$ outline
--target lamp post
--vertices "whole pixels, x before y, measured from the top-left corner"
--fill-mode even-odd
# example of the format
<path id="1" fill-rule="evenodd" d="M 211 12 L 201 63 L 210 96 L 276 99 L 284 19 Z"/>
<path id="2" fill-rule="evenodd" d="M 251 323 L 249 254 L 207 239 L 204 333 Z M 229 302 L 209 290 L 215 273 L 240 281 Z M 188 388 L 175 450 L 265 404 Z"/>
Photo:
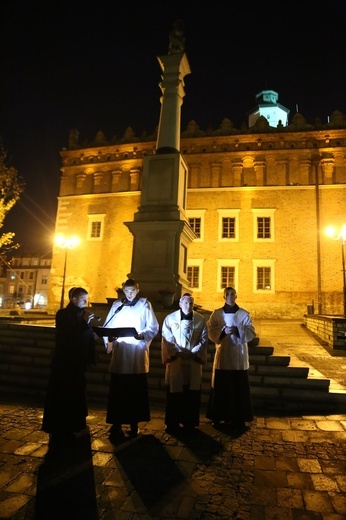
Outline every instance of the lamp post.
<path id="1" fill-rule="evenodd" d="M 64 300 L 65 286 L 66 272 L 67 260 L 68 250 L 73 248 L 78 245 L 79 241 L 78 237 L 74 236 L 70 237 L 66 237 L 63 235 L 58 235 L 55 239 L 56 244 L 61 248 L 65 250 L 64 259 L 64 263 L 62 283 L 62 288 L 60 304 L 60 308 L 64 308 Z"/>
<path id="2" fill-rule="evenodd" d="M 346 232 L 346 225 L 343 225 L 338 234 L 334 227 L 331 226 L 327 228 L 326 233 L 328 236 L 334 240 L 338 240 L 341 239 L 341 244 L 342 252 L 341 250 L 342 263 L 343 285 L 343 314 L 346 318 L 346 282 L 345 259 L 345 254 Z"/>

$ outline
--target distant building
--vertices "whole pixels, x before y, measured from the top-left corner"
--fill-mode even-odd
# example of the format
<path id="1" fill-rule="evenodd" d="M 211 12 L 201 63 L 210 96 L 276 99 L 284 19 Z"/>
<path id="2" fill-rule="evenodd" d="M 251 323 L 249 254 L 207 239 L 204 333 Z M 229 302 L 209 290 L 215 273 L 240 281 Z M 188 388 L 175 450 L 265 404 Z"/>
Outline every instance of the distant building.
<path id="1" fill-rule="evenodd" d="M 34 256 L 27 254 L 15 256 L 8 260 L 0 256 L 1 265 L 5 276 L 0 286 L 0 308 L 7 309 L 19 308 L 27 310 L 32 309 L 47 309 L 48 290 L 50 279 L 50 272 L 52 259 L 51 255 L 42 257 Z"/>
<path id="2" fill-rule="evenodd" d="M 345 224 L 346 179 L 346 118 L 336 110 L 326 122 L 308 123 L 300 113 L 295 113 L 290 121 L 285 119 L 289 111 L 277 103 L 278 95 L 273 91 L 264 91 L 258 95 L 258 106 L 250 115 L 248 128 L 236 129 L 230 119 L 224 119 L 217 130 L 203 131 L 193 120 L 181 134 L 181 153 L 188 166 L 187 206 L 186 217 L 196 236 L 189 248 L 185 268 L 196 303 L 209 310 L 223 304 L 223 288 L 229 285 L 235 286 L 239 294 L 238 303 L 250 310 L 253 318 L 301 318 L 312 305 L 316 313 L 341 314 L 343 297 L 340 246 L 324 235 L 325 226 Z M 67 264 L 64 251 L 55 246 L 53 251 L 49 303 L 55 309 L 59 306 L 63 278 L 67 289 L 80 284 L 88 289 L 91 302 L 105 303 L 116 295 L 116 290 L 131 271 L 133 237 L 124 222 L 132 222 L 140 204 L 144 156 L 155 154 L 156 135 L 137 137 L 129 127 L 121 139 L 108 140 L 100 131 L 93 142 L 81 145 L 77 130 L 70 131 L 69 149 L 61 151 L 62 172 L 56 222 L 56 233 L 79 236 L 81 245 L 68 252 Z M 156 255 L 168 255 L 169 251 L 159 250 Z"/>

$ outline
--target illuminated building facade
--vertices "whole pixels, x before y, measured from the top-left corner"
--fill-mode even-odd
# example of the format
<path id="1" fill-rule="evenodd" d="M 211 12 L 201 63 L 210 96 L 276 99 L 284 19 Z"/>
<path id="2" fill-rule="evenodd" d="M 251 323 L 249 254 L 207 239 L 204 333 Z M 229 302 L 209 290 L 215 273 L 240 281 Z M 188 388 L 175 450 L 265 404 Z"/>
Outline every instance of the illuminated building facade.
<path id="1" fill-rule="evenodd" d="M 311 306 L 319 314 L 342 314 L 343 302 L 340 248 L 323 233 L 328 225 L 340 226 L 346 223 L 346 118 L 336 110 L 326 123 L 309 124 L 298 111 L 285 125 L 280 119 L 276 127 L 270 126 L 271 121 L 267 106 L 263 115 L 250 114 L 248 128 L 236 129 L 229 119 L 224 119 L 217 130 L 203 132 L 193 120 L 181 134 L 180 151 L 188 167 L 187 217 L 196 237 L 188 248 L 187 273 L 196 304 L 211 310 L 221 305 L 223 288 L 229 285 L 235 286 L 239 294 L 238 303 L 248 309 L 254 318 L 301 318 Z M 89 290 L 91 302 L 107 303 L 107 298 L 116 298 L 116 289 L 130 274 L 133 237 L 124 222 L 132 222 L 139 205 L 142 185 L 143 157 L 155 154 L 155 135 L 139 139 L 129 127 L 122 139 L 115 142 L 107 141 L 102 132 L 98 133 L 94 142 L 81 146 L 77 130 L 71 130 L 68 149 L 61 151 L 62 172 L 55 233 L 76 234 L 80 240 L 79 246 L 69 253 L 65 282 L 67 288 L 81 284 Z M 55 310 L 59 306 L 64 259 L 61 251 L 56 246 L 53 251 L 49 304 Z M 270 97 L 275 114 L 288 114 L 288 110 L 275 106 L 278 97 Z M 265 103 L 265 95 L 260 95 L 261 106 Z"/>
<path id="2" fill-rule="evenodd" d="M 31 254 L 18 254 L 7 261 L 4 257 L 0 258 L 4 276 L 0 292 L 0 308 L 5 309 L 10 309 L 19 308 L 24 310 L 37 309 L 47 309 L 48 290 L 50 279 L 50 272 L 52 259 L 50 255 L 41 257 L 35 256 Z"/>

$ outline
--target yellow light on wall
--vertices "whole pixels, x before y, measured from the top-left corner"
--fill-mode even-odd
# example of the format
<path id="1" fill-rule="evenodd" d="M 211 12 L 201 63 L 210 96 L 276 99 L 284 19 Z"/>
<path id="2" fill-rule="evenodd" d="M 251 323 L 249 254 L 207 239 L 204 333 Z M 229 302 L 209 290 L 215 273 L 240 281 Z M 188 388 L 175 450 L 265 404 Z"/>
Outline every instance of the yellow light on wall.
<path id="1" fill-rule="evenodd" d="M 345 253 L 344 248 L 346 241 L 346 226 L 344 223 L 340 229 L 339 233 L 336 228 L 332 226 L 326 227 L 326 235 L 330 237 L 331 239 L 336 240 L 341 240 L 341 246 L 342 250 L 341 251 L 342 263 L 343 285 L 343 309 L 344 317 L 346 317 L 346 283 L 345 260 Z"/>

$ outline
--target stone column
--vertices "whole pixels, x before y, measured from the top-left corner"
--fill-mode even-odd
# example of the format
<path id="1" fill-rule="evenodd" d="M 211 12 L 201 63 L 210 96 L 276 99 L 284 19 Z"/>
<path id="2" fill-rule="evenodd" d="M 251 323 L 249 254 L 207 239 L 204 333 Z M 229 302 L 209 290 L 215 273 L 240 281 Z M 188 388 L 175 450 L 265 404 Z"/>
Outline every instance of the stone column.
<path id="1" fill-rule="evenodd" d="M 233 186 L 241 186 L 241 181 L 243 168 L 243 164 L 241 160 L 235 159 L 237 160 L 232 161 Z"/>
<path id="2" fill-rule="evenodd" d="M 112 171 L 112 189 L 111 187 L 112 192 L 114 192 L 118 191 L 119 182 L 122 174 L 121 170 L 114 170 L 116 171 Z"/>
<path id="3" fill-rule="evenodd" d="M 103 176 L 104 176 L 103 172 L 95 172 L 94 175 L 94 192 L 96 193 L 100 193 L 102 190 L 102 186 Z"/>
<path id="4" fill-rule="evenodd" d="M 138 168 L 134 168 L 130 170 L 130 191 L 137 191 L 139 188 L 139 170 Z"/>
<path id="5" fill-rule="evenodd" d="M 171 54 L 158 58 L 163 72 L 161 86 L 162 91 L 161 108 L 156 155 L 144 157 L 143 168 L 141 202 L 132 222 L 125 222 L 133 236 L 133 247 L 131 271 L 128 276 L 135 279 L 140 283 L 141 293 L 149 298 L 155 306 L 162 302 L 162 293 L 173 293 L 172 301 L 178 301 L 182 293 L 189 290 L 189 284 L 187 278 L 187 268 L 188 248 L 195 236 L 188 223 L 186 207 L 188 167 L 180 153 L 180 111 L 184 95 L 183 78 L 190 70 L 186 55 L 181 50 L 181 45 L 176 46 L 177 42 L 175 38 L 170 47 Z"/>
<path id="6" fill-rule="evenodd" d="M 265 170 L 265 164 L 264 160 L 255 160 L 254 165 L 254 169 L 256 177 L 256 182 L 257 186 L 263 186 L 264 184 Z"/>
<path id="7" fill-rule="evenodd" d="M 323 158 L 322 160 L 321 158 L 322 178 L 322 183 L 325 184 L 333 184 L 334 163 L 334 159 L 332 158 Z"/>

